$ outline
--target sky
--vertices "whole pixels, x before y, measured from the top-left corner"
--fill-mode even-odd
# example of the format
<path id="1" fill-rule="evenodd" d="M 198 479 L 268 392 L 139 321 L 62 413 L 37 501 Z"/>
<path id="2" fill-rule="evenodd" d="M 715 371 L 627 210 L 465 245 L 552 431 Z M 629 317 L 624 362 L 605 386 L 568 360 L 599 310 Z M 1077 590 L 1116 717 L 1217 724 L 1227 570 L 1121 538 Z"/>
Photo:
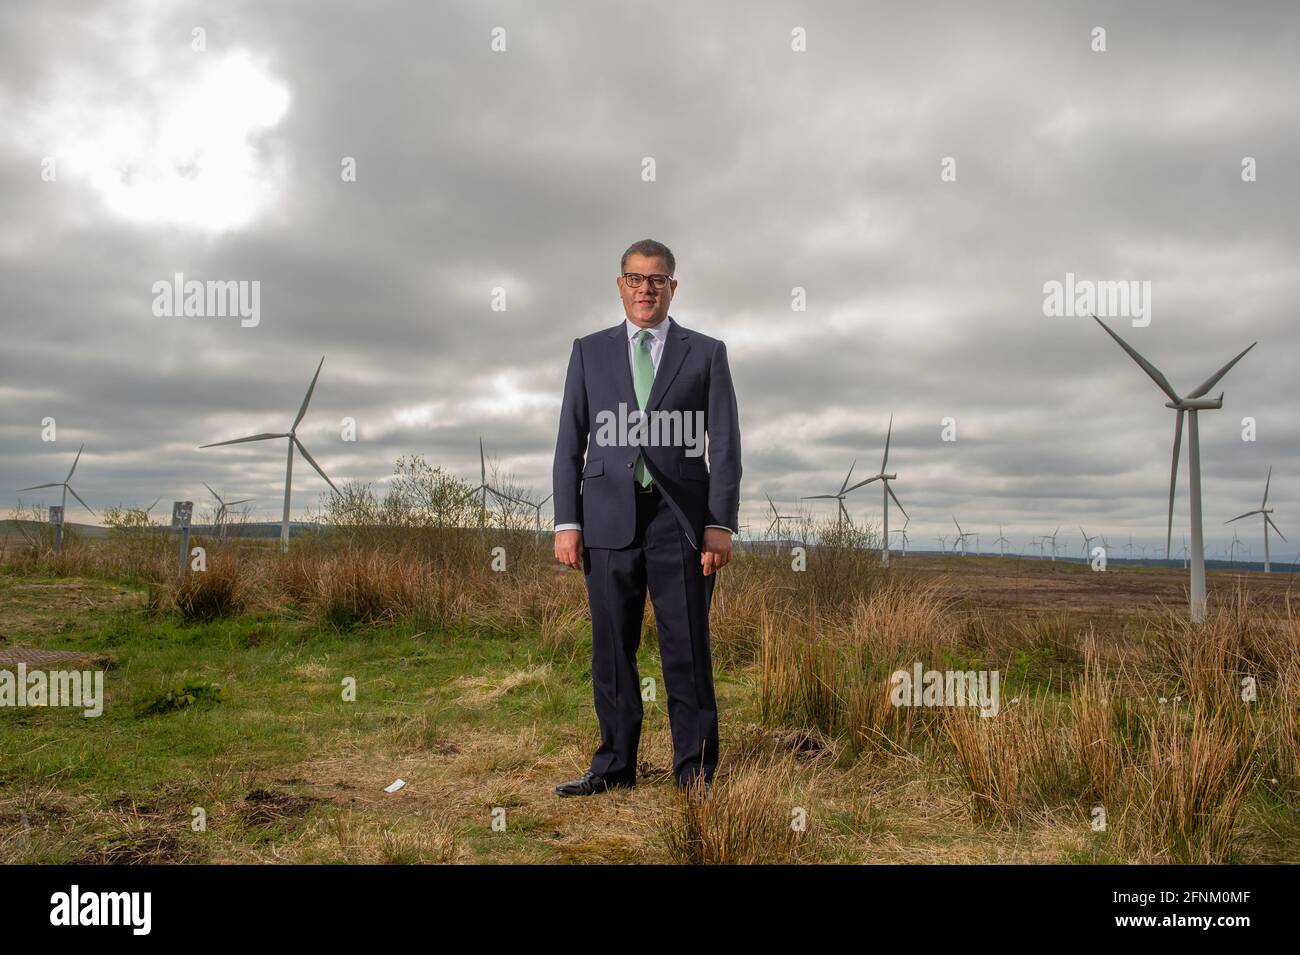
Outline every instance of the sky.
<path id="1" fill-rule="evenodd" d="M 200 444 L 289 427 L 321 356 L 325 366 L 298 435 L 335 482 L 386 482 L 399 455 L 415 453 L 469 480 L 478 477 L 477 443 L 537 499 L 548 493 L 560 398 L 571 340 L 623 320 L 615 279 L 626 246 L 651 236 L 675 251 L 679 285 L 669 313 L 682 325 L 726 341 L 740 409 L 743 471 L 741 518 L 755 534 L 768 527 L 766 498 L 831 519 L 834 507 L 797 498 L 837 490 L 855 458 L 854 481 L 876 472 L 892 414 L 891 464 L 913 547 L 934 547 L 956 518 L 989 549 L 1000 525 L 1016 550 L 1061 524 L 1061 547 L 1080 552 L 1079 526 L 1110 541 L 1163 545 L 1174 416 L 1157 387 L 1089 317 L 1046 315 L 1047 282 L 1134 282 L 1151 297 L 1106 321 L 1185 393 L 1253 342 L 1259 342 L 1223 380 L 1224 408 L 1200 415 L 1207 553 L 1215 558 L 1236 529 L 1261 557 L 1259 521 L 1222 522 L 1259 505 L 1269 466 L 1274 520 L 1293 543 L 1274 542 L 1275 561 L 1300 549 L 1300 406 L 1292 372 L 1300 339 L 1300 10 L 1290 3 L 873 3 L 335 2 L 76 2 L 0 6 L 0 485 L 5 505 L 57 503 L 57 493 L 16 489 L 62 478 L 84 442 L 73 486 L 94 508 L 206 497 L 204 480 L 228 497 L 253 497 L 256 517 L 276 519 L 283 494 L 283 441 L 199 450 Z M 185 281 L 258 283 L 257 315 L 160 315 L 158 285 Z M 294 479 L 294 516 L 320 503 L 326 485 L 299 460 Z M 880 521 L 880 494 L 872 484 L 847 498 L 855 522 Z M 1186 439 L 1173 529 L 1176 552 L 1188 528 Z"/>

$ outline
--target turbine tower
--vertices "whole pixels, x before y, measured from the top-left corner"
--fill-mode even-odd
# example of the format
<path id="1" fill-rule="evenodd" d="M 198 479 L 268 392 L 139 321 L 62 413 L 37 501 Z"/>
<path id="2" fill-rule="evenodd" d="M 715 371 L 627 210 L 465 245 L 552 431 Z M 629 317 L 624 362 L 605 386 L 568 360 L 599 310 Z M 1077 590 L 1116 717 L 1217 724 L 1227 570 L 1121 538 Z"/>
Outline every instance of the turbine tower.
<path id="1" fill-rule="evenodd" d="M 1061 527 L 1058 524 L 1058 526 L 1052 535 L 1044 535 L 1043 540 L 1046 541 L 1050 540 L 1052 554 L 1051 559 L 1054 563 L 1056 559 L 1057 548 L 1056 544 L 1057 536 Z"/>
<path id="2" fill-rule="evenodd" d="M 897 475 L 886 473 L 892 427 L 892 415 L 891 413 L 881 467 L 879 473 L 846 489 L 845 494 L 878 480 L 882 481 L 882 502 L 883 512 L 881 556 L 882 566 L 887 567 L 889 558 L 889 500 L 892 498 L 906 518 L 908 516 L 889 485 L 889 481 L 897 479 Z"/>
<path id="3" fill-rule="evenodd" d="M 84 502 L 71 486 L 70 481 L 84 449 L 84 442 L 79 449 L 72 465 L 65 479 L 60 482 L 54 482 L 17 489 L 23 491 L 58 487 L 62 488 L 62 496 L 61 503 L 62 511 L 66 516 L 66 500 L 69 493 L 93 515 L 96 513 Z"/>
<path id="4" fill-rule="evenodd" d="M 284 501 L 281 534 L 281 551 L 287 551 L 289 540 L 290 508 L 294 452 L 295 446 L 311 466 L 326 482 L 335 493 L 339 492 L 330 479 L 296 436 L 296 430 L 305 415 L 324 361 L 322 357 L 299 410 L 288 432 L 282 433 L 265 433 L 199 446 L 205 448 L 272 439 L 287 438 L 288 450 L 286 467 Z"/>
<path id="5" fill-rule="evenodd" d="M 1273 528 L 1284 542 L 1286 539 L 1271 517 L 1273 509 L 1267 508 L 1267 500 L 1271 478 L 1271 465 L 1268 472 L 1261 508 L 1236 516 L 1225 523 L 1231 523 L 1246 517 L 1258 514 L 1263 516 L 1264 522 L 1263 532 L 1264 536 L 1264 573 L 1270 573 L 1269 527 Z"/>
<path id="6" fill-rule="evenodd" d="M 906 532 L 906 528 L 910 522 L 910 517 L 905 517 L 905 522 L 902 528 L 897 529 L 894 533 L 899 534 L 902 539 L 902 556 L 906 557 L 909 538 Z"/>
<path id="7" fill-rule="evenodd" d="M 1164 375 L 1099 319 L 1092 317 L 1129 355 L 1170 399 L 1165 405 L 1177 412 L 1171 468 L 1167 532 L 1166 560 L 1170 555 L 1173 508 L 1184 416 L 1189 415 L 1189 469 L 1191 524 L 1191 587 L 1190 614 L 1193 624 L 1204 620 L 1206 602 L 1204 545 L 1202 532 L 1200 455 L 1198 411 L 1222 409 L 1223 392 L 1216 398 L 1204 397 L 1235 364 L 1258 343 L 1250 345 L 1185 397 L 1180 397 Z"/>
<path id="8" fill-rule="evenodd" d="M 1005 546 L 1011 542 L 1004 537 L 1002 525 L 999 525 L 999 537 L 993 542 L 999 544 L 1000 554 L 1001 557 L 1005 557 Z"/>

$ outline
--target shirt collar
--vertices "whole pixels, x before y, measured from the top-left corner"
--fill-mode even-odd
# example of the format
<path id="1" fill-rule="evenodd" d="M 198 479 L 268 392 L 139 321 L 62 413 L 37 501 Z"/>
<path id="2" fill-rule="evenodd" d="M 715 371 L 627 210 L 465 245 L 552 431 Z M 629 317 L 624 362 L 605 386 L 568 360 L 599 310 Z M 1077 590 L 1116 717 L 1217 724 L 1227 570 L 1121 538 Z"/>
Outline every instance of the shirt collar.
<path id="1" fill-rule="evenodd" d="M 667 316 L 657 326 L 647 329 L 656 340 L 661 344 L 665 342 L 669 325 L 672 321 L 671 316 Z M 625 330 L 629 340 L 634 339 L 636 335 L 642 328 L 625 318 Z"/>

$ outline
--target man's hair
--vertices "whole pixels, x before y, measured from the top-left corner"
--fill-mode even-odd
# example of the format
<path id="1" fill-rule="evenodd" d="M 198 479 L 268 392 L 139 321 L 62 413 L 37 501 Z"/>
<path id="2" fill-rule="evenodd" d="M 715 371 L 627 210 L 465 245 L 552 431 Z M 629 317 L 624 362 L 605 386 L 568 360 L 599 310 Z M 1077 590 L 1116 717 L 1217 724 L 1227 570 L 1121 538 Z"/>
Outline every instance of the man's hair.
<path id="1" fill-rule="evenodd" d="M 661 243 L 652 239 L 643 239 L 630 246 L 623 254 L 620 266 L 620 273 L 625 272 L 628 258 L 632 255 L 640 255 L 646 257 L 660 257 L 666 261 L 669 275 L 675 275 L 675 258 L 669 248 Z"/>

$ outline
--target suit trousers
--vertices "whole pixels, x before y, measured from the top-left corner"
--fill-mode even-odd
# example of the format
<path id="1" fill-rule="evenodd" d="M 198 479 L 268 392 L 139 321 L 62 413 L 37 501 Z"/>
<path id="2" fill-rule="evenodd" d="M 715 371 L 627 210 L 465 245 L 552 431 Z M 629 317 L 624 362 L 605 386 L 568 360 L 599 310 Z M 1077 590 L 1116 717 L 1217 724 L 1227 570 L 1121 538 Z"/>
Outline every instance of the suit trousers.
<path id="1" fill-rule="evenodd" d="M 709 635 L 709 615 L 715 575 L 704 576 L 698 549 L 692 546 L 669 504 L 658 491 L 651 494 L 637 493 L 637 528 L 631 545 L 624 548 L 584 548 L 584 571 L 593 623 L 592 674 L 595 707 L 600 733 L 600 745 L 592 759 L 591 772 L 624 782 L 635 783 L 643 707 L 637 662 L 647 589 L 654 609 L 674 751 L 673 774 L 678 784 L 687 784 L 700 774 L 711 781 L 718 762 L 719 734 Z"/>

